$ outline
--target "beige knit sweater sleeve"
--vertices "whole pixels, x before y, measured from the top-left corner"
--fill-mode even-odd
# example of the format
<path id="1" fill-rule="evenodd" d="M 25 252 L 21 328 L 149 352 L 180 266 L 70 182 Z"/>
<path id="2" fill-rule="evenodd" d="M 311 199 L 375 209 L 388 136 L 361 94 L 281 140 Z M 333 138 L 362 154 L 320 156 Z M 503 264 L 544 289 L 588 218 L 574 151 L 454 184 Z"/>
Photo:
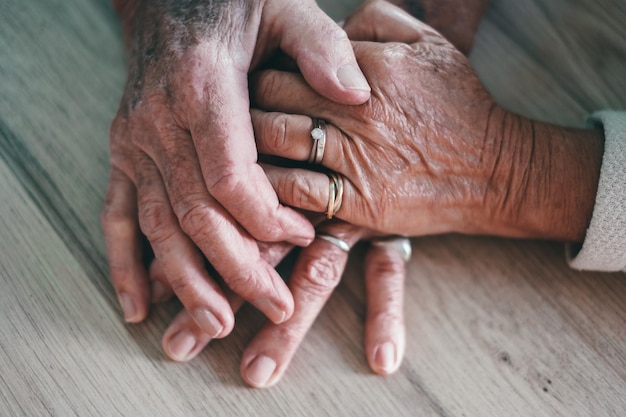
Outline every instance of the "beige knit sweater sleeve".
<path id="1" fill-rule="evenodd" d="M 589 119 L 589 125 L 602 125 L 605 133 L 604 153 L 593 215 L 582 246 L 568 245 L 567 250 L 568 262 L 572 268 L 582 270 L 613 271 L 626 271 L 626 112 L 610 111 L 600 111 L 592 115 Z"/>

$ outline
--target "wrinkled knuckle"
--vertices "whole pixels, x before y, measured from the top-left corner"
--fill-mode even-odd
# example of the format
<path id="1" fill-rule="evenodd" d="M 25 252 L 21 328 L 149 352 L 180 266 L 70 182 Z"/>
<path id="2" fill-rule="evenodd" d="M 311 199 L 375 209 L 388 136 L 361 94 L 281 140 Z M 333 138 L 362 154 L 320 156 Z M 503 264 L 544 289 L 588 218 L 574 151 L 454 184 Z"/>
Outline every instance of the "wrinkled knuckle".
<path id="1" fill-rule="evenodd" d="M 211 185 L 208 187 L 209 191 L 212 195 L 216 196 L 218 200 L 231 198 L 229 197 L 242 195 L 245 188 L 245 181 L 241 176 L 233 173 L 225 173 L 220 177 Z"/>
<path id="2" fill-rule="evenodd" d="M 402 43 L 391 43 L 389 44 L 385 44 L 385 46 L 380 52 L 380 60 L 386 64 L 395 67 L 405 62 L 407 58 L 415 54 L 414 49 L 410 45 Z"/>
<path id="3" fill-rule="evenodd" d="M 285 191 L 291 196 L 291 199 L 296 207 L 309 208 L 321 208 L 328 197 L 322 195 L 323 192 L 310 181 L 309 182 L 308 178 L 297 181 L 291 178 L 288 183 L 284 184 L 288 187 Z"/>
<path id="4" fill-rule="evenodd" d="M 151 93 L 141 98 L 134 107 L 129 116 L 129 124 L 130 130 L 133 136 L 140 135 L 144 132 L 146 126 L 157 126 L 160 120 L 167 120 L 167 115 L 171 113 L 170 109 L 169 100 L 165 95 L 159 92 Z"/>
<path id="5" fill-rule="evenodd" d="M 273 71 L 268 71 L 260 74 L 257 79 L 256 86 L 257 94 L 256 92 L 256 97 L 262 99 L 265 97 L 271 97 L 275 96 L 280 87 L 280 79 L 277 73 Z"/>
<path id="6" fill-rule="evenodd" d="M 284 185 L 284 190 L 285 194 L 291 196 L 291 199 L 296 207 L 307 207 L 311 199 L 311 184 L 307 181 L 298 182 L 290 178 L 288 182 L 287 180 Z"/>
<path id="7" fill-rule="evenodd" d="M 241 273 L 234 276 L 224 277 L 225 280 L 229 288 L 236 293 L 242 295 L 250 293 L 254 293 L 259 287 L 258 283 L 254 276 L 248 273 Z"/>
<path id="8" fill-rule="evenodd" d="M 324 296 L 331 292 L 337 286 L 340 281 L 341 277 L 336 265 L 331 257 L 326 256 L 322 257 L 315 257 L 300 255 L 305 257 L 302 260 L 302 269 L 300 273 L 299 287 L 308 293 L 317 296 Z"/>
<path id="9" fill-rule="evenodd" d="M 280 151 L 287 148 L 288 142 L 287 138 L 288 136 L 288 120 L 287 115 L 279 114 L 274 116 L 272 122 L 271 120 L 270 142 L 274 150 Z"/>
<path id="10" fill-rule="evenodd" d="M 166 206 L 164 202 L 150 201 L 142 201 L 139 207 L 139 217 L 140 227 L 143 233 L 151 243 L 157 244 L 165 241 L 175 233 L 172 223 L 171 215 L 169 210 Z"/>
<path id="11" fill-rule="evenodd" d="M 189 305 L 189 300 L 186 300 L 187 294 L 194 294 L 194 291 L 192 291 L 191 284 L 189 280 L 186 276 L 182 275 L 175 275 L 168 277 L 168 282 L 173 292 L 187 305 Z"/>
<path id="12" fill-rule="evenodd" d="M 199 204 L 193 206 L 188 209 L 180 216 L 179 220 L 181 228 L 185 233 L 192 237 L 198 237 L 205 231 L 212 230 L 218 221 L 215 211 L 203 204 Z"/>
<path id="13" fill-rule="evenodd" d="M 286 325 L 278 326 L 274 331 L 272 335 L 276 341 L 279 341 L 284 350 L 287 351 L 291 350 L 297 347 L 300 343 L 303 335 L 305 331 L 302 326 L 298 326 L 292 324 Z"/>
<path id="14" fill-rule="evenodd" d="M 329 39 L 333 42 L 337 44 L 348 44 L 351 43 L 345 30 L 339 26 L 334 24 L 329 27 Z"/>
<path id="15" fill-rule="evenodd" d="M 379 277 L 388 277 L 401 275 L 405 274 L 405 263 L 400 257 L 395 254 L 391 255 L 393 256 L 387 255 L 379 258 L 371 264 L 371 273 Z"/>

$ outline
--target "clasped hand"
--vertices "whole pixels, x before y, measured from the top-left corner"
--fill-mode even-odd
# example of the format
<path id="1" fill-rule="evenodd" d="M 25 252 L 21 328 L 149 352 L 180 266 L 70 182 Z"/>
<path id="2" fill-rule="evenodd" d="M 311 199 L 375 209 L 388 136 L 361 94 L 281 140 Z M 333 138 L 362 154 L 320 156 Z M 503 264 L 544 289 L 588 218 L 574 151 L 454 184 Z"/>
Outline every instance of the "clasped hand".
<path id="1" fill-rule="evenodd" d="M 240 366 L 243 378 L 253 386 L 269 386 L 279 380 L 304 336 L 341 277 L 348 254 L 327 242 L 315 239 L 312 224 L 301 214 L 280 204 L 272 183 L 285 203 L 297 205 L 304 199 L 289 193 L 283 170 L 258 164 L 254 133 L 259 140 L 259 151 L 301 160 L 310 127 L 310 117 L 271 114 L 249 109 L 247 74 L 280 48 L 294 59 L 303 75 L 266 73 L 256 79 L 253 97 L 262 109 L 316 115 L 333 120 L 331 114 L 321 109 L 320 94 L 338 105 L 357 105 L 369 99 L 369 87 L 359 68 L 347 37 L 312 1 L 268 0 L 264 2 L 234 2 L 204 15 L 201 7 L 184 7 L 173 15 L 166 2 L 139 1 L 123 10 L 129 53 L 129 77 L 120 107 L 111 129 L 111 177 L 102 217 L 113 282 L 128 322 L 139 322 L 146 317 L 150 300 L 160 301 L 175 293 L 185 307 L 163 336 L 164 351 L 175 360 L 187 360 L 198 354 L 211 339 L 229 335 L 234 323 L 234 313 L 244 300 L 252 303 L 271 320 L 247 347 Z M 391 66 L 401 76 L 443 65 L 445 74 L 463 69 L 467 61 L 439 35 L 398 9 L 380 2 L 368 3 L 347 21 L 346 30 L 352 38 L 381 41 L 422 42 L 425 62 L 417 66 L 405 58 L 406 45 L 355 44 L 356 53 L 368 67 L 368 78 L 375 83 L 377 97 L 391 97 L 403 87 L 388 80 Z M 399 366 L 404 350 L 402 291 L 405 272 L 403 259 L 395 252 L 371 247 L 366 256 L 365 278 L 367 291 L 366 353 L 371 367 L 378 373 L 391 373 Z M 367 167 L 341 166 L 341 136 L 333 129 L 327 150 L 334 160 L 323 162 L 333 169 L 350 174 L 354 186 L 346 196 L 351 205 L 346 218 L 357 225 L 330 221 L 317 229 L 340 238 L 352 245 L 373 233 L 359 226 L 372 226 L 379 233 L 404 233 L 400 226 L 386 219 L 386 210 L 358 207 L 355 191 L 375 193 L 367 188 Z M 287 287 L 273 268 L 294 245 L 306 246 L 295 265 Z M 390 124 L 389 129 L 370 136 L 399 134 L 407 126 Z M 205 258 L 223 279 L 223 284 L 208 274 Z M 294 146 L 277 146 L 276 138 L 288 137 Z M 155 260 L 146 269 L 145 254 L 153 249 Z M 147 29 L 141 24 L 149 19 L 158 23 Z M 492 104 L 485 92 L 482 107 Z M 317 205 L 303 208 L 323 212 Z M 382 129 L 388 120 L 380 119 L 378 125 Z M 276 127 L 283 127 L 282 136 L 276 134 Z M 371 21 L 378 22 L 373 34 Z M 142 245 L 142 234 L 150 245 Z M 401 202 L 391 196 L 390 204 Z M 401 113 L 407 109 L 392 108 Z"/>

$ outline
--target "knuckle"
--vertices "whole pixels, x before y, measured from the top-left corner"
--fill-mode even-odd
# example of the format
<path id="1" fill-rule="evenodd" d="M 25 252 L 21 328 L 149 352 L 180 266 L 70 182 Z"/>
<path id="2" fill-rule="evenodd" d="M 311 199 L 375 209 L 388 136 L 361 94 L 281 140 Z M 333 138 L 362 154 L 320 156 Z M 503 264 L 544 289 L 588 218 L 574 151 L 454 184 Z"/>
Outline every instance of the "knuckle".
<path id="1" fill-rule="evenodd" d="M 137 103 L 135 107 L 129 115 L 128 128 L 130 135 L 130 139 L 138 144 L 152 136 L 160 136 L 169 132 L 176 123 L 174 123 L 173 114 L 168 98 L 163 92 L 152 92 L 141 98 Z"/>
<path id="2" fill-rule="evenodd" d="M 287 116 L 283 114 L 273 115 L 273 120 L 271 120 L 269 133 L 271 146 L 278 151 L 286 149 L 288 141 L 287 142 L 288 132 L 288 121 Z"/>
<path id="3" fill-rule="evenodd" d="M 142 200 L 139 206 L 139 221 L 142 232 L 152 244 L 157 244 L 165 241 L 175 233 L 175 229 L 173 226 L 171 213 L 165 202 L 150 200 Z"/>
<path id="4" fill-rule="evenodd" d="M 306 331 L 306 328 L 301 325 L 288 324 L 290 325 L 285 325 L 277 326 L 272 333 L 274 340 L 278 341 L 285 351 L 295 350 L 300 343 L 302 338 Z"/>
<path id="5" fill-rule="evenodd" d="M 192 290 L 192 286 L 188 278 L 184 275 L 176 274 L 168 277 L 168 282 L 172 290 L 181 300 L 184 304 L 188 306 L 190 305 L 190 301 L 188 298 L 189 293 L 192 295 L 196 293 Z"/>
<path id="6" fill-rule="evenodd" d="M 330 34 L 334 42 L 341 44 L 341 43 L 348 44 L 350 43 L 350 41 L 347 34 L 345 30 L 339 26 L 335 24 L 334 24 L 330 26 Z"/>
<path id="7" fill-rule="evenodd" d="M 289 195 L 291 195 L 293 200 L 296 207 L 308 207 L 312 199 L 311 184 L 307 181 L 298 182 L 292 179 L 289 184 Z"/>
<path id="8" fill-rule="evenodd" d="M 309 177 L 301 178 L 287 177 L 282 185 L 282 192 L 289 197 L 295 207 L 306 208 L 312 208 L 318 210 L 325 210 L 325 201 L 327 200 L 327 196 L 322 195 L 323 191 L 312 182 Z"/>
<path id="9" fill-rule="evenodd" d="M 333 256 L 328 256 L 318 257 L 308 256 L 303 253 L 301 256 L 301 267 L 298 278 L 295 283 L 301 289 L 314 296 L 321 297 L 330 293 L 337 286 L 341 279 L 341 272 L 338 270 L 337 265 Z"/>
<path id="10" fill-rule="evenodd" d="M 281 79 L 275 71 L 267 71 L 260 74 L 257 79 L 255 84 L 256 88 L 256 95 L 257 99 L 262 99 L 266 97 L 274 97 L 276 93 L 280 88 L 280 79 Z"/>
<path id="11" fill-rule="evenodd" d="M 182 230 L 191 237 L 199 237 L 204 234 L 217 227 L 221 221 L 215 210 L 205 204 L 199 203 L 201 204 L 196 204 L 185 210 L 179 218 L 179 222 Z"/>
<path id="12" fill-rule="evenodd" d="M 244 296 L 247 294 L 253 294 L 259 290 L 259 284 L 254 275 L 249 273 L 242 273 L 233 276 L 227 277 L 223 277 L 227 284 L 230 289 L 239 295 Z"/>
<path id="13" fill-rule="evenodd" d="M 233 196 L 243 195 L 245 187 L 245 181 L 241 176 L 231 172 L 226 172 L 219 177 L 215 182 L 208 187 L 210 193 L 218 198 L 218 200 L 231 198 Z"/>
<path id="14" fill-rule="evenodd" d="M 415 53 L 411 46 L 403 43 L 393 43 L 391 44 L 385 44 L 385 47 L 380 50 L 380 62 L 384 63 L 387 66 L 395 67 L 400 64 L 404 62 L 408 57 L 412 57 Z"/>
<path id="15" fill-rule="evenodd" d="M 398 256 L 391 256 L 388 254 L 386 254 L 377 258 L 376 261 L 370 264 L 370 272 L 374 275 L 378 277 L 389 277 L 403 275 L 405 274 L 405 264 L 403 260 Z"/>

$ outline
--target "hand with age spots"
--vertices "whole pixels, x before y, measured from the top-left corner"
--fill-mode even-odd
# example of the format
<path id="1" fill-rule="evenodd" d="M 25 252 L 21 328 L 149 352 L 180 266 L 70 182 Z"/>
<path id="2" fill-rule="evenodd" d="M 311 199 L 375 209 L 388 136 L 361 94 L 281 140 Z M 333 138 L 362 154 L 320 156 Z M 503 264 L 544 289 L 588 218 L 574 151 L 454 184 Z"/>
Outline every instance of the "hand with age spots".
<path id="1" fill-rule="evenodd" d="M 483 86 L 465 56 L 437 32 L 395 7 L 381 2 L 366 7 L 378 7 L 405 23 L 404 27 L 394 26 L 361 25 L 355 31 L 349 18 L 344 28 L 358 39 L 373 37 L 380 42 L 354 42 L 355 55 L 372 88 L 372 98 L 364 105 L 349 107 L 329 102 L 306 86 L 300 74 L 275 70 L 262 71 L 253 78 L 253 122 L 259 152 L 294 161 L 306 161 L 310 151 L 310 116 L 326 120 L 327 132 L 323 167 L 343 176 L 343 203 L 336 217 L 353 225 L 367 227 L 377 232 L 416 236 L 446 233 L 484 234 L 508 237 L 540 238 L 570 242 L 582 242 L 592 214 L 602 158 L 602 132 L 560 127 L 527 119 L 499 107 Z M 315 212 L 323 211 L 329 200 L 328 177 L 322 172 L 265 165 L 266 173 L 284 204 Z M 409 43 L 393 42 L 399 39 Z"/>
<path id="2" fill-rule="evenodd" d="M 123 20 L 128 64 L 128 76 L 123 96 L 110 132 L 111 177 L 102 215 L 112 278 L 127 322 L 139 322 L 147 316 L 151 290 L 142 262 L 141 233 L 145 235 L 173 290 L 201 328 L 213 337 L 225 337 L 233 327 L 233 313 L 221 288 L 208 275 L 204 267 L 204 256 L 209 260 L 229 288 L 257 307 L 275 323 L 289 319 L 293 311 L 293 297 L 274 269 L 260 254 L 257 241 L 273 242 L 286 241 L 303 246 L 310 244 L 314 236 L 313 227 L 302 215 L 281 205 L 258 162 L 249 111 L 248 72 L 281 50 L 294 59 L 312 87 L 329 99 L 349 105 L 361 104 L 369 98 L 369 87 L 356 62 L 346 34 L 310 0 L 117 0 L 115 4 Z"/>
<path id="3" fill-rule="evenodd" d="M 208 285 L 211 292 L 206 296 L 223 295 L 231 311 L 236 311 L 245 301 L 226 286 L 219 287 L 204 268 L 204 260 L 192 243 L 176 230 L 176 241 L 164 249 L 146 268 L 142 237 L 137 221 L 137 190 L 132 169 L 127 175 L 114 162 L 109 189 L 102 218 L 107 241 L 113 282 L 124 305 L 123 295 L 133 290 L 136 296 L 136 313 L 126 317 L 134 322 L 141 321 L 147 313 L 149 299 L 156 303 L 166 300 L 175 293 L 179 297 L 191 294 L 178 271 L 192 272 L 197 278 L 190 281 L 190 289 L 205 291 L 202 287 Z M 279 381 L 287 368 L 300 343 L 340 279 L 344 269 L 348 254 L 324 240 L 316 240 L 308 247 L 303 249 L 289 280 L 289 288 L 293 294 L 294 308 L 292 317 L 281 324 L 267 323 L 246 349 L 241 365 L 242 376 L 250 384 L 257 387 L 266 387 Z M 395 371 L 400 365 L 404 350 L 403 291 L 405 267 L 401 254 L 384 248 L 371 247 L 365 255 L 365 277 L 367 297 L 367 314 L 365 330 L 365 349 L 368 361 L 375 372 L 385 374 Z M 194 313 L 193 304 L 182 301 L 186 308 L 176 318 L 163 336 L 163 349 L 173 360 L 189 360 L 196 356 L 215 337 L 225 336 L 228 325 L 219 333 L 212 329 L 213 324 Z M 320 225 L 320 230 L 338 237 L 353 245 L 360 239 L 370 237 L 370 231 L 340 222 L 330 222 Z M 128 120 L 118 115 L 112 130 L 112 157 L 131 164 L 132 144 L 125 136 L 116 136 L 117 123 L 127 126 Z M 287 242 L 273 243 L 257 242 L 260 259 L 273 267 L 294 247 Z M 165 193 L 163 184 L 159 184 L 159 172 L 152 164 L 148 164 L 151 171 L 155 173 L 153 182 Z M 397 26 L 403 24 L 384 18 L 378 24 Z M 358 11 L 365 18 L 373 9 Z M 353 24 L 351 30 L 354 35 L 360 28 Z M 165 220 L 176 222 L 171 213 Z"/>

